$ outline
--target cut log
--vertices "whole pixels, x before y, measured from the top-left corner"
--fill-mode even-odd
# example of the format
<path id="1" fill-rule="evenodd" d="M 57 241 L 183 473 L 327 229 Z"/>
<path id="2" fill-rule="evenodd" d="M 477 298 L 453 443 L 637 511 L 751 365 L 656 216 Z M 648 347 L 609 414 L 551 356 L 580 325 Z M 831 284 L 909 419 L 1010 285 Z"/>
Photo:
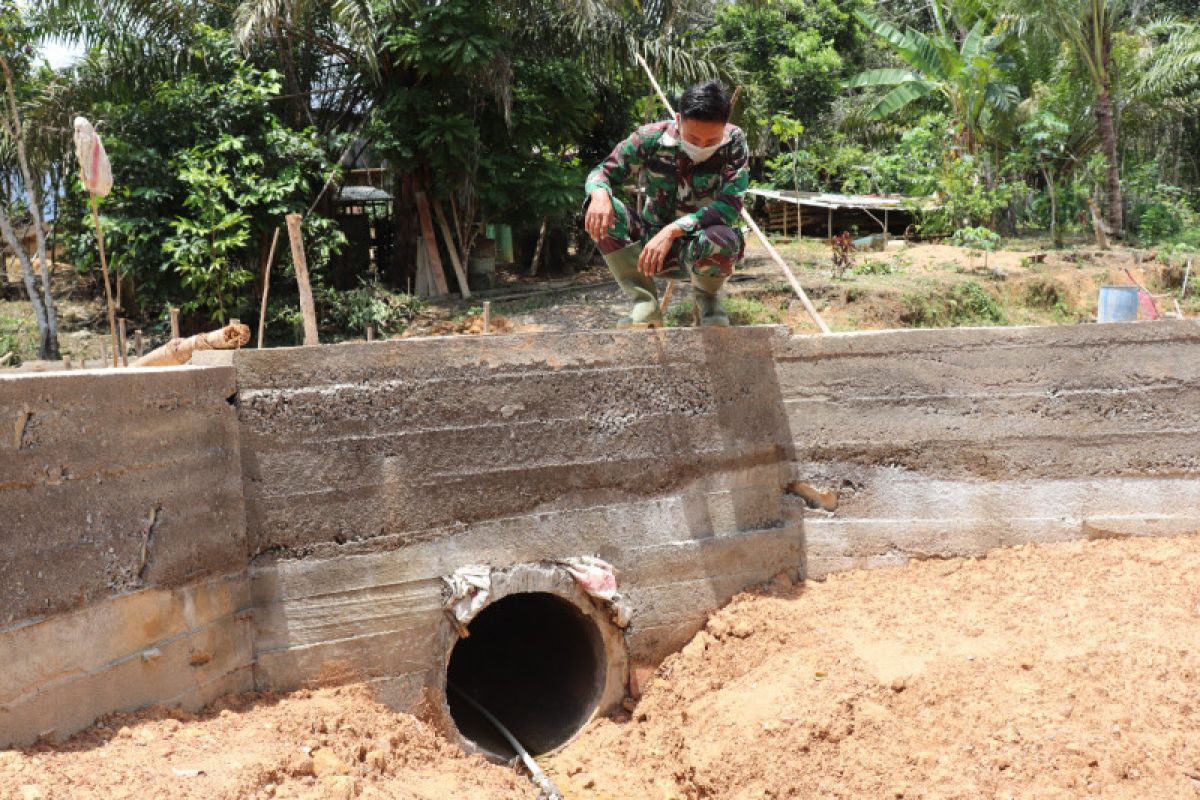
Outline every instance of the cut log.
<path id="1" fill-rule="evenodd" d="M 194 352 L 208 350 L 226 350 L 237 349 L 250 342 L 250 330 L 246 324 L 231 324 L 220 329 L 184 338 L 174 339 L 137 360 L 133 365 L 138 367 L 171 366 L 183 365 L 189 362 Z"/>

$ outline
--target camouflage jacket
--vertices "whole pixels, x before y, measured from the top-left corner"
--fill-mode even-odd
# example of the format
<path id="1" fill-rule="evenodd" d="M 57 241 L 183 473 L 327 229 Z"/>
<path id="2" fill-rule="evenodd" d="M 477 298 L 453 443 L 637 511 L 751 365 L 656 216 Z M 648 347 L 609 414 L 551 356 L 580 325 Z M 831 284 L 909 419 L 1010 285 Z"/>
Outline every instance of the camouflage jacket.
<path id="1" fill-rule="evenodd" d="M 706 161 L 695 165 L 683 151 L 677 124 L 673 120 L 644 125 L 616 147 L 604 162 L 590 173 L 585 187 L 589 196 L 596 188 L 605 188 L 610 194 L 628 178 L 637 176 L 644 169 L 647 203 L 642 215 L 650 229 L 658 230 L 673 222 L 687 232 L 719 224 L 735 227 L 743 206 L 742 196 L 749 184 L 748 149 L 744 133 L 736 126 L 726 125 L 726 142 Z"/>

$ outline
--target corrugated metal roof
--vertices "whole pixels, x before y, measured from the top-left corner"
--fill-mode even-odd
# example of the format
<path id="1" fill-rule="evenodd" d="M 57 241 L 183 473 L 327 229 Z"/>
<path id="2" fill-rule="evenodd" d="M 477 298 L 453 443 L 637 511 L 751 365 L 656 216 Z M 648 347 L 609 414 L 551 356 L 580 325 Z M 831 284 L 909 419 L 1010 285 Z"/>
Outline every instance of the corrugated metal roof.
<path id="1" fill-rule="evenodd" d="M 801 192 L 750 188 L 747 193 L 773 200 L 799 205 L 830 209 L 853 208 L 851 209 L 908 210 L 914 203 L 923 208 L 937 208 L 937 204 L 930 198 L 910 198 L 898 195 L 850 195 L 831 193 Z"/>
<path id="2" fill-rule="evenodd" d="M 389 193 L 381 189 L 369 186 L 342 186 L 337 195 L 337 201 L 343 203 L 356 203 L 385 202 L 393 199 Z"/>

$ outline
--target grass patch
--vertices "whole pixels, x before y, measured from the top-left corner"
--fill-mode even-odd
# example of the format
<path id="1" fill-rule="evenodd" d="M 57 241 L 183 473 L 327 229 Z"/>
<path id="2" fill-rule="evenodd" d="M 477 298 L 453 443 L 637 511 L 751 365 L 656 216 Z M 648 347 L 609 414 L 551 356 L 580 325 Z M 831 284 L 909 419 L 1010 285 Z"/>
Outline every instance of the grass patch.
<path id="1" fill-rule="evenodd" d="M 983 286 L 974 281 L 967 281 L 948 288 L 938 287 L 926 293 L 913 293 L 904 298 L 905 309 L 901 316 L 901 322 L 912 327 L 951 327 L 985 325 L 1004 325 L 1007 321 L 1002 306 Z"/>
<path id="2" fill-rule="evenodd" d="M 723 303 L 732 325 L 740 326 L 781 324 L 783 318 L 780 311 L 757 298 L 744 296 L 723 297 Z M 693 302 L 689 300 L 672 305 L 664 320 L 665 327 L 687 327 L 693 325 Z"/>

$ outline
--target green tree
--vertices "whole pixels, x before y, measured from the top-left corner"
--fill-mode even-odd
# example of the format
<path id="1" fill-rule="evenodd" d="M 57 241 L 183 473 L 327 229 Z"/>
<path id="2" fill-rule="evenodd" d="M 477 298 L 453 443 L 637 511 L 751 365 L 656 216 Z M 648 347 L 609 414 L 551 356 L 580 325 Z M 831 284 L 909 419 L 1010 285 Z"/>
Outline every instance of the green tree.
<path id="1" fill-rule="evenodd" d="M 1018 90 L 1008 77 L 1013 61 L 1001 50 L 1006 34 L 987 34 L 985 19 L 978 20 L 960 41 L 947 24 L 939 0 L 932 2 L 937 25 L 935 31 L 927 33 L 908 27 L 903 32 L 888 22 L 865 12 L 856 12 L 860 22 L 886 43 L 909 68 L 883 68 L 864 71 L 846 82 L 848 88 L 893 87 L 871 110 L 870 117 L 881 118 L 894 114 L 915 101 L 934 95 L 940 95 L 958 126 L 958 143 L 966 153 L 975 154 L 985 139 L 988 127 L 996 116 L 1012 112 L 1019 98 Z"/>

